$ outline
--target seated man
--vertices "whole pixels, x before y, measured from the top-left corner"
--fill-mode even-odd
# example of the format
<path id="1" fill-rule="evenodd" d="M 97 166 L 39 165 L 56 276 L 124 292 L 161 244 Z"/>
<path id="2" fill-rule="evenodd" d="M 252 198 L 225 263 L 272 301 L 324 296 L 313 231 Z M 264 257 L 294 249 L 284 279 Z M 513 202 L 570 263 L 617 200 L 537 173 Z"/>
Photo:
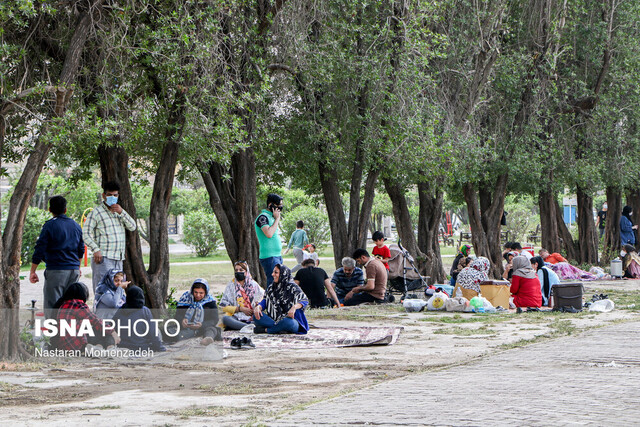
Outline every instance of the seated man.
<path id="1" fill-rule="evenodd" d="M 311 308 L 317 308 L 331 306 L 335 304 L 339 307 L 340 303 L 331 285 L 327 274 L 322 268 L 316 267 L 314 259 L 307 259 L 302 262 L 302 268 L 295 273 L 294 281 L 303 291 L 307 296 L 309 300 L 309 304 Z M 327 293 L 331 298 L 332 302 L 328 300 L 325 294 L 325 288 Z"/>
<path id="2" fill-rule="evenodd" d="M 373 302 L 380 303 L 384 302 L 386 291 L 386 286 L 388 275 L 387 271 L 383 263 L 378 259 L 371 257 L 366 249 L 360 248 L 354 252 L 353 257 L 357 262 L 365 268 L 367 282 L 363 286 L 359 286 L 354 288 L 346 295 L 344 301 L 347 306 L 358 305 L 367 302 Z"/>
<path id="3" fill-rule="evenodd" d="M 333 275 L 331 280 L 331 284 L 341 304 L 344 304 L 344 297 L 355 287 L 359 287 L 364 285 L 364 274 L 361 268 L 357 267 L 354 259 L 350 257 L 344 257 L 342 260 L 342 267 L 336 270 Z"/>
<path id="4" fill-rule="evenodd" d="M 179 298 L 175 318 L 180 325 L 180 332 L 176 340 L 188 339 L 196 336 L 203 337 L 200 343 L 205 346 L 222 339 L 221 330 L 217 327 L 218 321 L 218 311 L 216 301 L 209 293 L 209 289 L 208 282 L 202 278 L 194 280 L 190 290 L 186 292 Z"/>

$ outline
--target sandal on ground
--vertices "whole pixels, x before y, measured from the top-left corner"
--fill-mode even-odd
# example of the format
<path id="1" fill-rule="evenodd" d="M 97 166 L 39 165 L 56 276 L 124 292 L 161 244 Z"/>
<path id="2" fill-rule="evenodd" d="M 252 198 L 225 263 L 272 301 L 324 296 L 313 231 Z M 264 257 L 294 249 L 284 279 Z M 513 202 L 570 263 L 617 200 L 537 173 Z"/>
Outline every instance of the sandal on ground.
<path id="1" fill-rule="evenodd" d="M 255 345 L 250 338 L 246 337 L 243 337 L 240 339 L 240 343 L 241 347 L 246 348 L 253 348 L 257 347 Z"/>
<path id="2" fill-rule="evenodd" d="M 241 349 L 242 345 L 241 343 L 241 339 L 238 337 L 232 339 L 230 344 L 230 348 L 235 349 Z"/>

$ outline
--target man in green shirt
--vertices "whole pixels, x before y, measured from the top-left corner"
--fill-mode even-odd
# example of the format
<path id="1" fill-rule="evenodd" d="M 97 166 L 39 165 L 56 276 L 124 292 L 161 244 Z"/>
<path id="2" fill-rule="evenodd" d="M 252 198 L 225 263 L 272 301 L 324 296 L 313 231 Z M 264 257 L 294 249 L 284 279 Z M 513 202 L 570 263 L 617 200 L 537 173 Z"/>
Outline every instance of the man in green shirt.
<path id="1" fill-rule="evenodd" d="M 302 263 L 304 259 L 304 253 L 303 249 L 305 245 L 309 243 L 308 237 L 306 232 L 304 229 L 304 222 L 300 219 L 296 224 L 296 229 L 291 235 L 289 243 L 287 248 L 284 253 L 286 255 L 293 245 L 293 252 L 297 262 L 297 265 L 292 268 L 291 270 L 292 274 L 302 268 Z"/>
<path id="2" fill-rule="evenodd" d="M 259 243 L 259 260 L 265 272 L 267 279 L 267 289 L 273 281 L 272 273 L 276 264 L 283 264 L 282 253 L 282 243 L 279 236 L 278 229 L 281 213 L 283 206 L 283 198 L 277 194 L 271 193 L 267 197 L 267 208 L 262 210 L 260 214 L 256 219 L 254 224 Z"/>

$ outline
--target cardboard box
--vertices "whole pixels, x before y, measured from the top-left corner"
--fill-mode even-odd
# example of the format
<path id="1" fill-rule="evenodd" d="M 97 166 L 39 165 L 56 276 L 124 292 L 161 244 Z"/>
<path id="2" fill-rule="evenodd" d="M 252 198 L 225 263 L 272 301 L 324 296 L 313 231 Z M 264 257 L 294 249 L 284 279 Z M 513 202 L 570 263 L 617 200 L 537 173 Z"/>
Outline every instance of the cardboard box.
<path id="1" fill-rule="evenodd" d="M 501 307 L 507 309 L 509 308 L 510 290 L 510 282 L 503 280 L 489 280 L 481 283 L 480 287 L 482 296 L 491 302 L 494 307 Z"/>

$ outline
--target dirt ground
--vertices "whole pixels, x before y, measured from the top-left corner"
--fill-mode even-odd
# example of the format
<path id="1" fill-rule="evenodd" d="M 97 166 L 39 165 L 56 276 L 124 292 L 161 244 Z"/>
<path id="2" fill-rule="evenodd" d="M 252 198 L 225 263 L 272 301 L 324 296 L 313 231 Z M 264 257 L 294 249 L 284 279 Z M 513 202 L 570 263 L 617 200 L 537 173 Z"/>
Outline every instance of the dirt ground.
<path id="1" fill-rule="evenodd" d="M 488 354 L 539 341 L 554 339 L 611 323 L 637 320 L 640 316 L 640 280 L 585 283 L 585 296 L 588 300 L 593 293 L 609 293 L 618 307 L 612 313 L 559 313 L 487 314 L 483 315 L 436 312 L 405 313 L 399 304 L 309 311 L 308 320 L 316 327 L 347 326 L 402 326 L 404 330 L 394 345 L 381 346 L 295 350 L 256 349 L 250 350 L 228 350 L 228 358 L 218 362 L 187 363 L 183 362 L 168 363 L 120 362 L 85 359 L 72 362 L 0 364 L 0 422 L 25 425 L 71 425 L 90 423 L 95 426 L 119 424 L 140 425 L 250 425 L 265 423 L 277 416 L 298 410 L 310 404 L 399 377 L 465 363 Z M 407 399 L 410 404 L 410 393 L 437 393 L 437 385 L 424 383 L 424 389 L 408 391 Z M 327 414 L 330 420 L 340 421 L 339 414 Z M 510 374 L 505 372 L 505 383 Z"/>

